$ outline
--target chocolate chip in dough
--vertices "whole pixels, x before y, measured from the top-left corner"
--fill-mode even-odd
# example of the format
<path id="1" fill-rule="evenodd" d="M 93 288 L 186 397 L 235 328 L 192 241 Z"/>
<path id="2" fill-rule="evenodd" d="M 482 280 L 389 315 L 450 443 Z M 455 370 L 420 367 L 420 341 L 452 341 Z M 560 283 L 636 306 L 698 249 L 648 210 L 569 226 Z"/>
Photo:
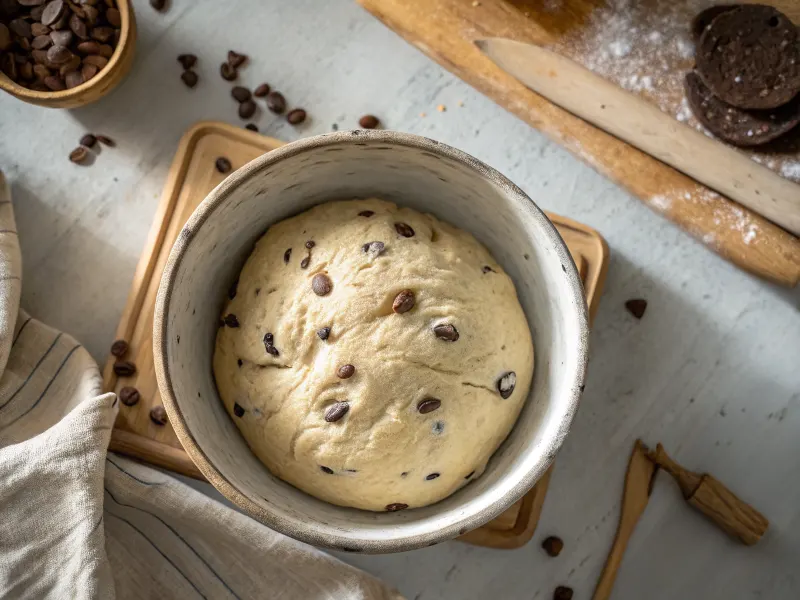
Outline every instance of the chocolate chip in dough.
<path id="1" fill-rule="evenodd" d="M 150 411 L 149 415 L 152 422 L 158 425 L 162 426 L 166 424 L 168 420 L 168 416 L 165 409 L 162 405 L 158 405 L 153 407 Z"/>
<path id="2" fill-rule="evenodd" d="M 234 403 L 233 410 L 235 416 L 239 418 L 243 417 L 245 413 L 245 409 L 237 403 Z"/>
<path id="3" fill-rule="evenodd" d="M 557 557 L 561 552 L 564 546 L 563 541 L 559 538 L 555 536 L 548 536 L 542 543 L 542 547 L 550 557 Z"/>
<path id="4" fill-rule="evenodd" d="M 237 365 L 240 369 L 243 365 L 243 361 L 240 357 L 240 359 L 237 359 Z"/>
<path id="5" fill-rule="evenodd" d="M 127 353 L 129 349 L 129 345 L 126 340 L 118 339 L 112 343 L 110 351 L 113 356 L 120 358 L 124 357 Z"/>
<path id="6" fill-rule="evenodd" d="M 628 311 L 637 319 L 641 319 L 645 313 L 647 306 L 647 301 L 644 299 L 633 299 L 626 301 L 625 306 Z"/>
<path id="7" fill-rule="evenodd" d="M 427 475 L 425 479 L 429 481 L 438 478 L 440 475 L 440 473 L 432 473 L 428 475 Z"/>
<path id="8" fill-rule="evenodd" d="M 800 94 L 788 103 L 775 109 L 763 110 L 745 110 L 734 107 L 716 97 L 695 72 L 689 72 L 686 76 L 684 84 L 687 99 L 695 118 L 718 138 L 731 144 L 742 147 L 755 146 L 767 143 L 785 134 L 800 123 Z"/>
<path id="9" fill-rule="evenodd" d="M 395 228 L 398 234 L 404 237 L 409 238 L 414 236 L 415 234 L 414 230 L 408 224 L 404 223 L 395 223 Z"/>
<path id="10" fill-rule="evenodd" d="M 316 244 L 315 243 L 313 240 L 309 240 L 305 242 L 305 248 L 310 249 L 314 248 Z"/>
<path id="11" fill-rule="evenodd" d="M 240 324 L 236 315 L 232 314 L 227 314 L 223 319 L 224 324 L 229 327 L 234 328 L 239 328 Z"/>
<path id="12" fill-rule="evenodd" d="M 760 5 L 744 5 L 736 9 L 724 12 L 716 16 L 702 35 L 697 49 L 696 69 L 703 81 L 718 98 L 735 107 L 747 109 L 770 109 L 786 104 L 800 91 L 800 34 L 797 27 L 781 12 L 772 7 Z"/>
<path id="13" fill-rule="evenodd" d="M 502 375 L 497 382 L 497 388 L 502 398 L 506 399 L 510 397 L 514 391 L 516 383 L 516 375 L 514 371 L 509 371 Z"/>
<path id="14" fill-rule="evenodd" d="M 410 505 L 403 503 L 391 503 L 393 504 L 389 504 L 385 507 L 387 512 L 394 512 L 406 509 Z"/>
<path id="15" fill-rule="evenodd" d="M 325 422 L 337 422 L 346 415 L 350 407 L 349 403 L 345 401 L 341 401 L 332 405 L 325 411 L 324 418 Z"/>
<path id="16" fill-rule="evenodd" d="M 487 265 L 482 267 L 482 272 L 485 274 L 491 272 L 496 272 L 493 268 Z"/>
<path id="17" fill-rule="evenodd" d="M 365 210 L 358 213 L 358 216 L 368 218 L 374 215 L 374 211 L 369 210 Z"/>
<path id="18" fill-rule="evenodd" d="M 400 314 L 410 311 L 415 306 L 415 296 L 413 290 L 406 289 L 398 293 L 394 299 L 392 306 L 393 312 Z"/>
<path id="19" fill-rule="evenodd" d="M 301 261 L 300 266 L 302 269 L 306 269 L 309 265 L 310 261 L 310 256 L 305 256 Z"/>
<path id="20" fill-rule="evenodd" d="M 417 409 L 420 414 L 427 414 L 435 411 L 440 408 L 441 404 L 441 400 L 434 398 L 426 398 L 418 402 Z"/>
<path id="21" fill-rule="evenodd" d="M 326 466 L 320 466 L 320 470 L 327 474 L 334 474 L 334 470 Z"/>
<path id="22" fill-rule="evenodd" d="M 362 246 L 362 251 L 371 256 L 369 257 L 375 258 L 384 252 L 385 248 L 384 242 L 378 241 L 375 241 L 366 243 Z"/>
<path id="23" fill-rule="evenodd" d="M 291 257 L 292 249 L 293 248 L 289 248 L 284 252 L 283 259 L 284 263 L 287 265 Z"/>
<path id="24" fill-rule="evenodd" d="M 333 286 L 332 282 L 328 276 L 322 273 L 319 273 L 312 278 L 312 289 L 315 294 L 322 297 L 328 295 L 332 290 Z"/>
<path id="25" fill-rule="evenodd" d="M 229 172 L 232 167 L 230 160 L 224 157 L 218 157 L 215 161 L 215 167 L 217 171 L 224 174 Z"/>
<path id="26" fill-rule="evenodd" d="M 454 342 L 458 340 L 460 336 L 458 331 L 453 325 L 449 324 L 442 324 L 435 326 L 433 330 L 436 337 L 442 340 L 450 342 Z"/>
<path id="27" fill-rule="evenodd" d="M 327 340 L 330 334 L 331 328 L 329 327 L 323 327 L 317 331 L 317 335 L 322 341 Z"/>
<path id="28" fill-rule="evenodd" d="M 269 354 L 276 357 L 279 356 L 280 353 L 274 345 L 274 337 L 272 333 L 267 333 L 264 335 L 263 342 L 265 347 L 265 351 Z"/>
<path id="29" fill-rule="evenodd" d="M 712 6 L 702 11 L 696 15 L 692 21 L 690 28 L 695 43 L 697 43 L 706 29 L 717 16 L 725 12 L 738 8 L 741 5 L 719 5 L 717 6 Z"/>
<path id="30" fill-rule="evenodd" d="M 123 404 L 130 407 L 135 405 L 139 402 L 140 398 L 140 393 L 135 387 L 127 386 L 121 389 L 119 393 L 119 398 L 122 403 Z"/>
<path id="31" fill-rule="evenodd" d="M 573 589 L 566 586 L 557 586 L 554 591 L 553 600 L 572 600 L 573 596 Z"/>
<path id="32" fill-rule="evenodd" d="M 337 376 L 341 379 L 347 379 L 353 376 L 355 372 L 355 367 L 351 364 L 347 364 L 339 367 L 337 371 Z"/>

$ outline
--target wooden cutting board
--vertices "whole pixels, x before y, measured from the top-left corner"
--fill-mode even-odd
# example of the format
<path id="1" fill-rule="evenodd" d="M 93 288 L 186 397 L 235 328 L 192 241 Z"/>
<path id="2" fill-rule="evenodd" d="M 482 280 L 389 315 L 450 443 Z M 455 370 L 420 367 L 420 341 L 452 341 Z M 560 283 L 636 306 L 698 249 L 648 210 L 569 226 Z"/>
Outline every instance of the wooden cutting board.
<path id="1" fill-rule="evenodd" d="M 109 357 L 104 369 L 104 390 L 118 393 L 123 385 L 136 387 L 142 397 L 132 408 L 121 404 L 110 444 L 112 450 L 203 481 L 203 476 L 184 451 L 170 425 L 156 425 L 149 418 L 150 408 L 161 404 L 153 365 L 152 338 L 155 299 L 166 259 L 179 232 L 194 210 L 211 190 L 227 176 L 216 171 L 214 164 L 218 157 L 228 158 L 234 170 L 284 143 L 225 123 L 203 122 L 192 127 L 182 138 L 172 165 L 148 240 L 142 253 L 116 334 L 116 339 L 124 339 L 131 345 L 126 359 L 136 363 L 137 373 L 120 383 L 113 371 L 114 357 Z M 550 474 L 550 469 L 531 491 L 521 500 L 492 522 L 463 536 L 463 541 L 498 548 L 511 548 L 524 545 L 533 535 L 545 496 Z M 601 236 L 594 230 L 564 217 L 549 215 L 570 249 L 583 282 L 592 319 L 597 311 L 608 264 L 608 248 Z"/>

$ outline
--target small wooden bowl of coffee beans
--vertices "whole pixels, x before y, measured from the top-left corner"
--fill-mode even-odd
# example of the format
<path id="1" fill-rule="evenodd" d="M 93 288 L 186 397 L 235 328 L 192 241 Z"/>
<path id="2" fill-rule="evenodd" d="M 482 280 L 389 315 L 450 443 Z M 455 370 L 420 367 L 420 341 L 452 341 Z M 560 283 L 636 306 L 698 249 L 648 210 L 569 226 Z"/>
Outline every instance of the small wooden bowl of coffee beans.
<path id="1" fill-rule="evenodd" d="M 135 48 L 136 31 L 135 20 L 130 0 L 13 0 L 0 3 L 0 88 L 18 98 L 29 103 L 52 108 L 75 108 L 96 101 L 120 83 L 131 67 Z"/>

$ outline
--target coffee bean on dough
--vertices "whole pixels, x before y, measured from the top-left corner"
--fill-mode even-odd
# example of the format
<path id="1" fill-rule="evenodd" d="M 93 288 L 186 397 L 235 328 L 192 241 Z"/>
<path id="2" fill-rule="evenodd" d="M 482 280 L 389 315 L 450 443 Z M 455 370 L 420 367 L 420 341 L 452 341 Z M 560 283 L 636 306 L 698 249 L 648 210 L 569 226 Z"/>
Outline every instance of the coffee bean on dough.
<path id="1" fill-rule="evenodd" d="M 88 149 L 82 146 L 79 146 L 69 153 L 69 159 L 70 161 L 77 164 L 81 164 L 88 158 L 89 154 Z M 54 91 L 64 89 L 59 79 L 55 77 L 49 77 L 45 79 L 45 83 Z M 49 82 L 54 79 L 53 83 L 57 82 L 56 89 Z"/>
<path id="2" fill-rule="evenodd" d="M 514 371 L 509 371 L 500 377 L 497 382 L 497 388 L 502 398 L 505 399 L 509 398 L 512 394 L 515 388 L 516 382 L 516 375 Z"/>
<path id="3" fill-rule="evenodd" d="M 238 328 L 240 325 L 237 317 L 233 314 L 227 314 L 223 320 L 225 325 L 232 328 Z"/>
<path id="4" fill-rule="evenodd" d="M 323 273 L 319 273 L 312 278 L 312 289 L 317 296 L 325 296 L 331 292 L 333 285 L 329 277 Z"/>
<path id="5" fill-rule="evenodd" d="M 374 211 L 369 210 L 365 210 L 358 213 L 358 216 L 369 218 L 375 214 Z"/>
<path id="6" fill-rule="evenodd" d="M 324 327 L 320 329 L 317 332 L 318 337 L 322 340 L 327 340 L 330 334 L 331 328 L 329 327 Z"/>
<path id="7" fill-rule="evenodd" d="M 215 167 L 217 171 L 224 174 L 230 171 L 232 167 L 230 160 L 224 157 L 218 157 L 215 162 Z"/>
<path id="8" fill-rule="evenodd" d="M 408 504 L 402 503 L 391 503 L 393 504 L 389 504 L 385 507 L 388 512 L 394 512 L 402 510 L 408 508 Z"/>
<path id="9" fill-rule="evenodd" d="M 309 265 L 310 261 L 310 256 L 307 256 L 302 259 L 300 266 L 302 269 L 306 269 Z"/>
<path id="10" fill-rule="evenodd" d="M 165 409 L 162 405 L 158 405 L 153 407 L 150 411 L 149 415 L 151 420 L 157 425 L 166 425 L 168 418 L 168 416 Z"/>
<path id="11" fill-rule="evenodd" d="M 348 411 L 350 407 L 349 403 L 345 401 L 341 401 L 329 406 L 325 413 L 324 418 L 326 422 L 335 422 L 343 418 Z"/>
<path id="12" fill-rule="evenodd" d="M 124 340 L 120 339 L 113 342 L 110 352 L 114 356 L 120 358 L 124 356 L 128 352 L 129 348 L 129 344 Z"/>
<path id="13" fill-rule="evenodd" d="M 127 386 L 121 389 L 119 395 L 120 400 L 124 405 L 129 406 L 134 406 L 139 402 L 140 398 L 140 393 L 135 387 Z"/>
<path id="14" fill-rule="evenodd" d="M 314 248 L 315 247 L 315 243 L 313 240 L 309 240 L 305 242 L 305 248 L 310 249 Z"/>
<path id="15" fill-rule="evenodd" d="M 320 466 L 320 470 L 327 474 L 334 474 L 334 470 L 326 466 Z"/>
<path id="16" fill-rule="evenodd" d="M 395 223 L 395 228 L 398 234 L 404 237 L 408 238 L 413 237 L 415 233 L 412 227 L 405 223 Z"/>
<path id="17" fill-rule="evenodd" d="M 426 414 L 434 411 L 440 408 L 441 404 L 441 400 L 434 398 L 426 398 L 418 402 L 417 409 L 420 414 Z"/>
<path id="18" fill-rule="evenodd" d="M 475 471 L 474 470 L 469 473 L 469 474 L 465 476 L 465 479 L 470 479 L 475 473 Z"/>
<path id="19" fill-rule="evenodd" d="M 432 473 L 426 476 L 426 480 L 432 480 L 437 478 L 441 475 L 438 473 Z"/>
<path id="20" fill-rule="evenodd" d="M 97 140 L 95 136 L 91 132 L 83 135 L 80 139 L 80 145 L 90 148 L 96 144 Z"/>
<path id="21" fill-rule="evenodd" d="M 433 330 L 437 338 L 441 339 L 445 341 L 452 342 L 459 340 L 459 333 L 453 325 L 449 324 L 441 324 L 436 326 L 435 326 Z"/>
<path id="22" fill-rule="evenodd" d="M 136 366 L 133 362 L 129 361 L 119 361 L 114 364 L 113 369 L 116 375 L 120 377 L 128 377 L 134 375 L 136 372 Z"/>
<path id="23" fill-rule="evenodd" d="M 393 311 L 398 314 L 402 314 L 411 310 L 415 304 L 415 296 L 413 291 L 406 289 L 398 293 L 393 302 L 392 307 Z"/>
<path id="24" fill-rule="evenodd" d="M 243 417 L 245 413 L 245 409 L 237 403 L 234 403 L 233 409 L 234 415 L 240 418 Z"/>
<path id="25" fill-rule="evenodd" d="M 289 261 L 291 256 L 292 250 L 292 248 L 288 248 L 285 252 L 283 256 L 283 260 L 286 265 Z"/>
<path id="26" fill-rule="evenodd" d="M 341 379 L 347 379 L 351 377 L 355 372 L 355 367 L 351 364 L 341 365 L 337 371 L 337 376 Z"/>

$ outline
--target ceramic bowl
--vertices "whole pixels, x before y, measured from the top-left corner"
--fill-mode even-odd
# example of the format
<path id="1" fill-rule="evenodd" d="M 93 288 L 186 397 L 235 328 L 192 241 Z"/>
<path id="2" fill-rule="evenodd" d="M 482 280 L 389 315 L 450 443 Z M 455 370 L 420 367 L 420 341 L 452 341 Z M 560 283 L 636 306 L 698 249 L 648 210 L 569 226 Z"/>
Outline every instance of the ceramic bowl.
<path id="1" fill-rule="evenodd" d="M 426 138 L 389 131 L 354 131 L 328 134 L 295 142 L 263 155 L 231 175 L 207 196 L 182 229 L 166 263 L 155 307 L 154 356 L 159 388 L 171 422 L 182 444 L 202 473 L 222 494 L 254 518 L 273 529 L 311 544 L 347 551 L 375 553 L 410 550 L 450 539 L 488 522 L 523 496 L 547 470 L 568 431 L 584 384 L 588 337 L 587 310 L 579 277 L 568 250 L 551 222 L 529 197 L 498 172 L 465 153 Z M 250 450 L 218 397 L 211 368 L 219 316 L 228 290 L 259 237 L 271 225 L 325 201 L 375 196 L 428 213 L 473 233 L 485 245 L 513 279 L 532 331 L 536 357 L 533 385 L 519 420 L 480 478 L 435 505 L 391 513 L 377 513 L 336 506 L 317 499 L 274 477 Z"/>

